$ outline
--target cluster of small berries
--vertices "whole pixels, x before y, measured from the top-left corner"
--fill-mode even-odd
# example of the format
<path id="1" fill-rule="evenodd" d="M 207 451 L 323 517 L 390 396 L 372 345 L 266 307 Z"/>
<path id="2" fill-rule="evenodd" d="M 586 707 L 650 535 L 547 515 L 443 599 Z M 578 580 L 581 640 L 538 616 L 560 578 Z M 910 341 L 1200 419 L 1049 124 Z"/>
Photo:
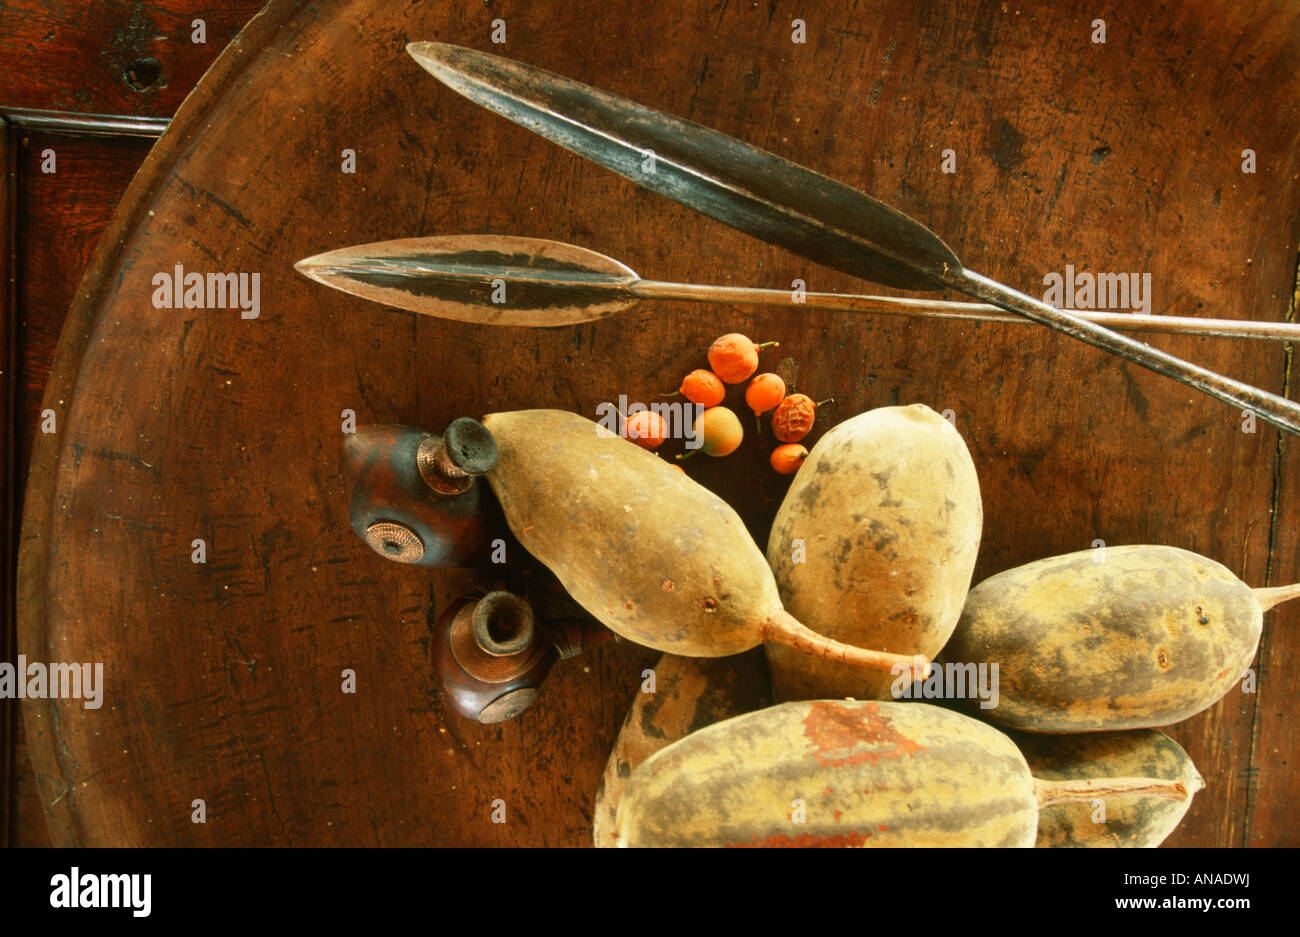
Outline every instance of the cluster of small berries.
<path id="1" fill-rule="evenodd" d="M 777 346 L 776 342 L 757 344 L 743 334 L 730 333 L 715 339 L 708 351 L 709 369 L 697 369 L 687 374 L 676 393 L 704 409 L 694 425 L 694 432 L 700 446 L 676 457 L 681 460 L 700 452 L 717 457 L 729 455 L 741 445 L 744 433 L 741 421 L 731 409 L 722 405 L 728 384 L 734 385 L 749 381 L 745 394 L 745 402 L 755 415 L 756 426 L 761 433 L 763 415 L 770 413 L 773 436 L 780 442 L 770 455 L 770 464 L 780 474 L 794 474 L 809 453 L 800 443 L 812 429 L 818 404 L 802 393 L 787 395 L 785 382 L 778 374 L 768 372 L 757 374 L 760 349 Z M 626 437 L 653 451 L 664 441 L 664 426 L 659 414 L 644 410 L 628 419 Z"/>

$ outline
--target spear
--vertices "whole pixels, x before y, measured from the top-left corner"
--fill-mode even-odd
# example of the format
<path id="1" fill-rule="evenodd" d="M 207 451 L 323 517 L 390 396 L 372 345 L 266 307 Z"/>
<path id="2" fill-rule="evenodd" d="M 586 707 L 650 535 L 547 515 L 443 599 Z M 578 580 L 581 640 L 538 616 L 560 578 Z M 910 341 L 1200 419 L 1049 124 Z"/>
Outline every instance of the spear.
<path id="1" fill-rule="evenodd" d="M 294 268 L 317 282 L 366 299 L 437 318 L 496 325 L 554 327 L 598 320 L 650 300 L 819 309 L 860 313 L 1026 324 L 1031 321 L 987 304 L 646 280 L 622 262 L 593 250 L 552 240 L 517 236 L 455 235 L 386 241 L 329 251 L 299 261 Z M 1300 324 L 1138 314 L 1079 311 L 1079 318 L 1127 331 L 1287 341 L 1300 340 Z"/>
<path id="2" fill-rule="evenodd" d="M 453 45 L 422 42 L 406 46 L 418 63 L 446 85 L 480 105 L 643 186 L 749 234 L 842 272 L 901 289 L 933 291 L 950 288 L 1050 327 L 1245 410 L 1293 434 L 1300 435 L 1300 405 L 1186 361 L 1036 299 L 968 269 L 939 237 L 914 219 L 839 182 L 706 127 L 652 109 L 539 68 Z"/>

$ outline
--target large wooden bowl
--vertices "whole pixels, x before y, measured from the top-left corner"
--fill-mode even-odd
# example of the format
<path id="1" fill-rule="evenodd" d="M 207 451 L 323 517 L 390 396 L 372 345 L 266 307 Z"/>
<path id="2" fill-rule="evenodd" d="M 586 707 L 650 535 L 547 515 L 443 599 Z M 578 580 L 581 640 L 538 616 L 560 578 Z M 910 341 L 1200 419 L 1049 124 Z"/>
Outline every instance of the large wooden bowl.
<path id="1" fill-rule="evenodd" d="M 521 59 L 720 129 L 860 187 L 926 222 L 975 268 L 1033 293 L 1064 267 L 1152 274 L 1155 313 L 1274 319 L 1288 316 L 1297 261 L 1300 13 L 1288 4 L 1193 3 L 1115 19 L 1099 45 L 1088 3 L 1020 13 L 1012 5 L 883 3 L 850 14 L 831 3 L 805 13 L 807 43 L 792 43 L 791 15 L 772 4 L 619 5 L 528 2 L 404 5 L 368 0 L 336 4 L 275 2 L 251 23 L 187 100 L 125 198 L 73 307 L 46 397 L 59 431 L 37 441 L 22 542 L 21 649 L 30 660 L 103 661 L 107 684 L 102 710 L 67 701 L 27 701 L 24 715 L 53 837 L 57 844 L 586 844 L 594 794 L 618 724 L 655 654 L 623 644 L 560 665 L 538 704 L 517 721 L 486 728 L 451 715 L 435 693 L 427 650 L 433 611 L 456 591 L 451 577 L 384 562 L 350 532 L 338 466 L 342 418 L 440 428 L 457 415 L 551 406 L 593 415 L 599 401 L 670 391 L 718 333 L 735 330 L 782 343 L 772 359 L 814 397 L 836 399 L 823 424 L 874 406 L 918 401 L 953 413 L 981 472 L 987 523 L 978 576 L 1096 541 L 1174 543 L 1220 560 L 1253 585 L 1300 578 L 1294 445 L 1206 397 L 1035 327 L 917 322 L 824 313 L 649 305 L 598 324 L 552 330 L 497 329 L 420 319 L 321 288 L 293 272 L 295 260 L 331 248 L 395 237 L 480 232 L 548 237 L 602 249 L 651 278 L 862 291 L 860 284 L 721 227 L 484 112 L 431 79 L 402 50 L 413 39 L 452 41 Z M 1292 768 L 1300 724 L 1288 687 L 1300 640 L 1294 608 L 1267 624 L 1258 694 L 1237 693 L 1175 731 L 1208 781 L 1173 843 L 1297 843 Z M 752 438 L 735 455 L 690 469 L 735 505 L 762 539 L 787 482 L 766 469 L 764 444 Z M 261 312 L 154 308 L 152 277 L 179 264 L 187 271 L 259 273 Z M 1276 345 L 1158 336 L 1152 343 L 1278 393 L 1287 391 L 1287 357 Z M 191 563 L 193 539 L 207 541 L 207 564 Z M 343 670 L 355 670 L 358 692 L 341 693 Z M 507 43 L 490 42 L 494 19 L 505 21 Z M 1257 153 L 1257 172 L 1242 173 L 1245 148 Z M 506 802 L 506 823 L 491 822 L 495 799 Z M 207 823 L 191 822 L 196 799 L 206 802 Z M 958 171 L 940 171 L 948 148 Z"/>

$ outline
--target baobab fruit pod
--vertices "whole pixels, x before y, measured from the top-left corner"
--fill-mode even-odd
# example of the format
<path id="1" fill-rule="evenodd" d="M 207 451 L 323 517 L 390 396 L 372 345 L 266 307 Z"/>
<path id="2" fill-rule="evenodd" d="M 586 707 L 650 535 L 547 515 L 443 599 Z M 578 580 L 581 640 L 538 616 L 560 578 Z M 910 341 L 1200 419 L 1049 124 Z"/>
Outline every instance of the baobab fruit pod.
<path id="1" fill-rule="evenodd" d="M 1080 780 L 1122 776 L 1141 776 L 1183 782 L 1191 795 L 1204 788 L 1204 781 L 1185 751 L 1171 738 L 1155 730 L 1070 735 L 1011 734 L 1037 779 L 1050 780 Z M 1141 794 L 1114 798 L 1095 803 L 1077 802 L 1044 807 L 1040 811 L 1036 845 L 1041 848 L 1152 848 L 1161 844 L 1174 830 L 1190 808 L 1191 800 L 1181 801 Z"/>
<path id="2" fill-rule="evenodd" d="M 972 576 L 982 529 L 982 504 L 975 468 L 964 441 L 950 423 L 925 405 L 874 409 L 836 425 L 818 441 L 799 469 L 776 516 L 768 541 L 767 557 L 787 610 L 815 631 L 848 643 L 882 648 L 893 653 L 932 656 L 944 646 L 958 620 Z M 769 645 L 767 650 L 777 699 L 887 698 L 896 679 L 886 672 L 852 669 Z"/>
<path id="3" fill-rule="evenodd" d="M 616 846 L 615 822 L 617 807 L 629 776 L 639 765 L 656 752 L 691 733 L 712 724 L 768 706 L 772 703 L 766 663 L 761 650 L 757 648 L 732 658 L 687 658 L 666 654 L 639 683 L 639 689 L 616 740 L 595 802 L 593 837 L 596 848 Z"/>
<path id="4" fill-rule="evenodd" d="M 622 846 L 1033 846 L 1037 814 L 1034 781 L 1022 756 L 1004 733 L 964 715 L 927 704 L 862 701 L 801 701 L 782 704 L 707 727 L 656 753 L 632 773 L 618 810 L 617 831 Z"/>
<path id="5" fill-rule="evenodd" d="M 1119 796 L 1138 791 L 1187 800 L 1185 784 L 1150 778 L 1113 778 L 1077 781 L 1036 781 L 1021 753 L 1006 735 L 983 722 L 929 704 L 864 701 L 801 701 L 781 704 L 702 729 L 654 754 L 632 773 L 617 812 L 616 828 L 619 846 L 721 846 L 744 847 L 851 846 L 920 847 L 1033 847 L 1040 805 Z"/>
<path id="6" fill-rule="evenodd" d="M 715 657 L 737 654 L 765 641 L 787 642 L 805 651 L 888 672 L 912 659 L 842 644 L 812 632 L 783 610 L 772 573 L 739 516 L 726 502 L 653 454 L 578 415 L 566 411 L 534 410 L 492 414 L 483 420 L 498 446 L 498 462 L 486 476 L 519 543 L 554 573 L 572 597 L 601 623 L 628 640 L 680 656 Z M 922 660 L 915 671 L 929 671 Z"/>
<path id="7" fill-rule="evenodd" d="M 1300 586 L 1252 590 L 1221 564 L 1188 551 L 1166 546 L 1136 545 L 1098 548 L 1045 559 L 995 575 L 971 589 L 958 626 L 943 656 L 952 661 L 999 664 L 999 704 L 981 715 L 1001 724 L 1036 732 L 1069 733 L 1158 727 L 1177 723 L 1210 707 L 1239 682 L 1256 653 L 1265 610 L 1300 593 Z"/>

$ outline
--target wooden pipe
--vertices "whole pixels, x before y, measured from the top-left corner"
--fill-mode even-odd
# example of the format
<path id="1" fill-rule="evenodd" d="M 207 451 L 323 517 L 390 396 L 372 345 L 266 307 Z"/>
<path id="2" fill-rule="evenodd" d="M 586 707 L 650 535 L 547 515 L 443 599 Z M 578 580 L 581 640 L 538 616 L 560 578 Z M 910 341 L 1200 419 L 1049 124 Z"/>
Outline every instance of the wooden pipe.
<path id="1" fill-rule="evenodd" d="M 393 561 L 429 567 L 489 568 L 493 542 L 511 540 L 493 496 L 477 477 L 495 466 L 497 451 L 490 433 L 476 420 L 461 418 L 450 423 L 442 437 L 410 426 L 367 425 L 344 437 L 343 470 L 347 485 L 352 529 L 379 554 Z"/>
<path id="2" fill-rule="evenodd" d="M 537 621 L 530 603 L 511 592 L 497 590 L 478 598 L 466 596 L 450 604 L 437 619 L 431 653 L 435 676 L 452 708 L 463 716 L 487 724 L 513 719 L 536 701 L 540 685 L 557 661 L 572 657 L 607 640 L 612 633 L 593 620 L 564 619 L 542 624 Z"/>

